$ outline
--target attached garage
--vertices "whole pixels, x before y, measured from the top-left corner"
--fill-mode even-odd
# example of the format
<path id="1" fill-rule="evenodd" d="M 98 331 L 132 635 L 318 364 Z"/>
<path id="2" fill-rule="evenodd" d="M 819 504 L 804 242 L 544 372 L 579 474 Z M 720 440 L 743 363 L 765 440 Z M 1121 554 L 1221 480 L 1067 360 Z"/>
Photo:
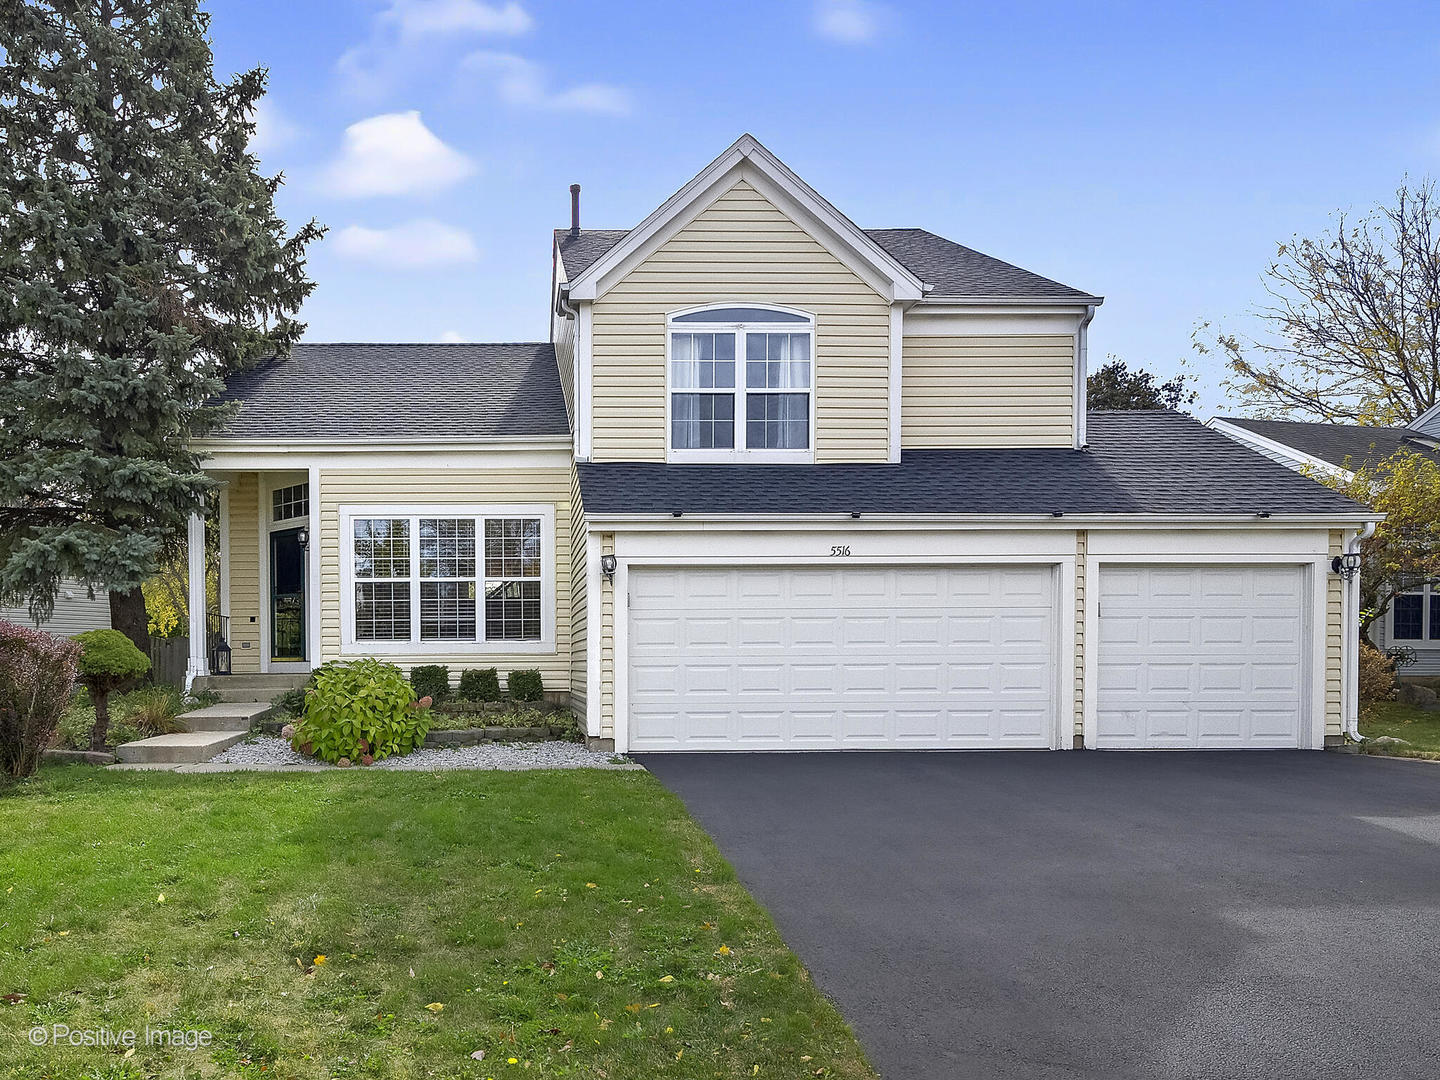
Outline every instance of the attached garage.
<path id="1" fill-rule="evenodd" d="M 1098 695 L 1095 746 L 1104 749 L 1179 749 L 1295 748 L 1304 745 L 1311 683 L 1308 674 L 1312 637 L 1306 569 L 1296 566 L 1163 565 L 1103 566 L 1099 579 Z"/>
<path id="2" fill-rule="evenodd" d="M 1048 748 L 1058 740 L 1056 565 L 962 566 L 853 566 L 837 567 L 635 567 L 629 574 L 628 653 L 629 749 L 638 751 Z"/>

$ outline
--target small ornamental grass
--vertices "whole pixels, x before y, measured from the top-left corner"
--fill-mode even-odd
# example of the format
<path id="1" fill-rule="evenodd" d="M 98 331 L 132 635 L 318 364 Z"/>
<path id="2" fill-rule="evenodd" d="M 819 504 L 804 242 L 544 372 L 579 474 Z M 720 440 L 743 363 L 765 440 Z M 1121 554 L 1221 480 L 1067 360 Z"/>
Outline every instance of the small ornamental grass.
<path id="1" fill-rule="evenodd" d="M 375 760 L 412 751 L 423 743 L 430 724 L 429 698 L 417 702 L 411 685 L 399 667 L 369 657 L 356 661 L 328 663 L 315 672 L 313 689 L 306 695 L 304 711 L 295 727 L 292 744 L 296 750 L 333 764 L 370 764 Z"/>

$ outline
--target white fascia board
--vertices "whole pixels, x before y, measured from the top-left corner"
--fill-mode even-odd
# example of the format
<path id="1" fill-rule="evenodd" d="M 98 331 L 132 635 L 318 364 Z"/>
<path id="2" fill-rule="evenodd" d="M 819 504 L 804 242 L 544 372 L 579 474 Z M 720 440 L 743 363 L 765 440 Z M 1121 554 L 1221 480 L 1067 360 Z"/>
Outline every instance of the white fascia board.
<path id="1" fill-rule="evenodd" d="M 1272 439 L 1261 436 L 1246 428 L 1232 424 L 1221 418 L 1213 417 L 1206 422 L 1206 426 L 1252 448 L 1262 448 L 1286 457 L 1295 463 L 1292 469 L 1299 472 L 1305 466 L 1347 481 L 1353 479 L 1353 473 L 1329 462 Z"/>
<path id="2" fill-rule="evenodd" d="M 1109 528 L 1125 529 L 1226 528 L 1241 524 L 1259 529 L 1302 526 L 1329 528 L 1384 520 L 1385 515 L 1376 512 L 1326 515 L 1302 514 L 1272 514 L 1263 518 L 1253 514 L 1202 515 L 1184 514 L 1107 515 L 1103 514 L 919 515 L 864 514 L 857 518 L 848 513 L 770 515 L 712 514 L 598 514 L 586 512 L 590 528 L 649 527 L 661 526 L 678 530 L 733 529 L 738 526 L 760 530 L 825 527 L 832 528 L 841 522 L 853 527 L 888 529 L 945 526 L 956 529 L 984 529 L 998 526 L 1046 529 Z"/>
<path id="3" fill-rule="evenodd" d="M 570 445 L 571 437 L 568 433 L 554 435 L 480 438 L 472 437 L 440 438 L 384 438 L 362 437 L 342 442 L 332 437 L 318 438 L 289 438 L 277 440 L 245 439 L 205 439 L 192 441 L 189 448 L 200 454 L 242 453 L 248 455 L 281 456 L 292 453 L 322 453 L 419 452 L 509 449 L 548 449 Z"/>
<path id="4" fill-rule="evenodd" d="M 1440 437 L 1440 403 L 1437 404 L 1426 410 L 1407 426 L 1411 429 L 1432 438 Z M 1433 424 L 1435 430 L 1430 430 Z"/>
<path id="5" fill-rule="evenodd" d="M 365 469 L 382 473 L 387 469 L 419 466 L 439 472 L 460 469 L 488 470 L 568 467 L 573 459 L 570 444 L 568 439 L 541 447 L 496 446 L 476 449 L 441 446 L 389 447 L 323 447 L 289 448 L 279 452 L 268 453 L 255 448 L 225 448 L 201 452 L 201 468 L 210 473 L 249 471 L 303 473 L 311 466 L 333 469 Z"/>
<path id="6" fill-rule="evenodd" d="M 675 222 L 688 222 L 742 174 L 769 197 L 783 196 L 783 201 L 809 219 L 800 223 L 823 233 L 816 238 L 842 250 L 832 252 L 848 263 L 857 259 L 867 267 L 866 280 L 883 279 L 887 286 L 881 293 L 890 301 L 919 300 L 927 289 L 919 279 L 747 133 L 740 138 L 626 235 L 623 239 L 570 282 L 569 296 L 573 300 L 594 300 L 677 229 Z"/>
<path id="7" fill-rule="evenodd" d="M 1100 296 L 1014 297 L 980 296 L 937 296 L 930 293 L 921 302 L 924 307 L 942 309 L 948 306 L 970 310 L 992 306 L 1009 309 L 1018 308 L 1033 308 L 1036 313 L 1051 313 L 1059 311 L 1077 311 L 1082 315 L 1088 307 L 1097 307 L 1103 304 L 1104 298 Z"/>

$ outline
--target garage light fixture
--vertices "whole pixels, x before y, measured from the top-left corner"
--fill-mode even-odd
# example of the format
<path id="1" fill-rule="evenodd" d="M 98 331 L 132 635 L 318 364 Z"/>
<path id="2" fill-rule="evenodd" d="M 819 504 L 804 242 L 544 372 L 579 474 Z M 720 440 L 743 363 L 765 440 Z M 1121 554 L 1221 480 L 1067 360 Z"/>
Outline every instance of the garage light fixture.
<path id="1" fill-rule="evenodd" d="M 1339 574 L 1346 581 L 1353 579 L 1359 573 L 1361 566 L 1361 557 L 1359 553 L 1352 552 L 1333 558 L 1331 564 L 1332 572 Z"/>
<path id="2" fill-rule="evenodd" d="M 606 578 L 613 583 L 615 573 L 618 565 L 616 556 L 612 554 L 606 554 L 601 556 L 600 565 L 601 569 Z"/>

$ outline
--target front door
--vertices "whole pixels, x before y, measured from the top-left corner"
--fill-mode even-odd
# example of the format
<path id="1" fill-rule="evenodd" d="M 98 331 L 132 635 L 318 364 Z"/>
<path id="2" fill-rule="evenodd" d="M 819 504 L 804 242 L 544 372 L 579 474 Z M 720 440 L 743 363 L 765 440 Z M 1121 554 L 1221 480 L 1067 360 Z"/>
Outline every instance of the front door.
<path id="1" fill-rule="evenodd" d="M 300 542 L 301 528 L 274 531 L 270 535 L 271 646 L 269 658 L 273 661 L 304 661 L 306 657 L 305 622 L 305 551 Z"/>

